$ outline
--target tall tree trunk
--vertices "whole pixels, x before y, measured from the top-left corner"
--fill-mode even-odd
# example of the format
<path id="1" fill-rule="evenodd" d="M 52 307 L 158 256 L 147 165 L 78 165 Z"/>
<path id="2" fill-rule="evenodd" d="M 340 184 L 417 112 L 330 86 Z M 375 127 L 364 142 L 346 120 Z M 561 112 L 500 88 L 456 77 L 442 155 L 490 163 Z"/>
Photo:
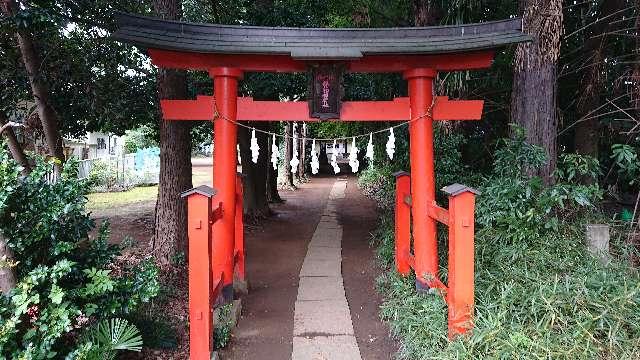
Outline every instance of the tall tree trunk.
<path id="1" fill-rule="evenodd" d="M 30 172 L 30 165 L 26 156 L 22 148 L 17 140 L 15 133 L 12 128 L 8 128 L 2 133 L 6 137 L 8 146 L 14 160 L 24 168 L 23 173 L 26 174 Z M 4 112 L 0 110 L 0 126 L 5 126 L 8 122 L 8 118 Z"/>
<path id="2" fill-rule="evenodd" d="M 416 26 L 429 26 L 437 24 L 439 20 L 439 13 L 438 9 L 434 0 L 413 0 L 414 22 Z"/>
<path id="3" fill-rule="evenodd" d="M 186 202 L 180 198 L 180 193 L 192 187 L 191 146 L 191 124 L 187 122 L 164 121 L 159 118 L 160 140 L 160 168 L 159 191 L 156 207 L 154 233 L 152 244 L 153 251 L 160 263 L 168 263 L 174 255 L 180 252 L 186 252 L 187 246 L 187 213 Z M 159 69 L 157 79 L 158 95 L 159 99 L 185 99 L 187 95 L 186 73 L 182 71 Z M 180 0 L 154 0 L 153 4 L 156 15 L 164 19 L 177 20 L 181 18 L 182 12 L 182 5 Z"/>
<path id="4" fill-rule="evenodd" d="M 15 263 L 15 259 L 12 250 L 8 246 L 6 240 L 2 234 L 0 234 L 0 290 L 2 294 L 7 295 L 14 289 L 16 284 Z"/>
<path id="5" fill-rule="evenodd" d="M 59 128 L 59 118 L 50 101 L 49 90 L 44 80 L 44 77 L 40 70 L 42 66 L 32 35 L 25 29 L 18 26 L 17 34 L 16 35 L 22 58 L 28 77 L 47 144 L 49 150 L 49 154 L 62 162 L 66 161 L 63 149 L 63 140 Z M 5 0 L 3 3 L 3 9 L 7 16 L 13 16 L 16 14 L 18 7 L 15 0 Z"/>
<path id="6" fill-rule="evenodd" d="M 271 147 L 272 149 L 272 137 L 268 137 L 268 160 L 269 162 L 267 168 L 267 200 L 271 203 L 278 203 L 282 202 L 282 198 L 279 196 L 278 187 L 278 173 L 277 166 L 274 170 L 270 161 L 272 154 Z M 273 126 L 268 127 L 273 131 Z"/>
<path id="7" fill-rule="evenodd" d="M 590 60 L 586 66 L 580 82 L 577 106 L 577 118 L 585 117 L 589 118 L 576 124 L 575 133 L 575 145 L 577 153 L 598 158 L 600 134 L 600 125 L 599 118 L 587 116 L 601 105 L 600 93 L 605 81 L 605 75 L 604 66 L 606 65 L 604 61 L 607 56 L 606 49 L 608 33 L 623 22 L 613 24 L 606 18 L 610 15 L 626 6 L 623 1 L 616 0 L 603 1 L 597 18 L 607 20 L 598 20 L 591 27 L 592 32 L 585 31 L 587 37 L 581 53 Z"/>
<path id="8" fill-rule="evenodd" d="M 562 0 L 521 0 L 520 5 L 521 9 L 524 13 L 523 20 L 524 31 L 534 37 L 532 42 L 519 44 L 515 54 L 514 77 L 512 93 L 511 120 L 525 129 L 527 142 L 543 147 L 548 160 L 546 164 L 534 174 L 541 176 L 546 183 L 553 183 L 553 173 L 556 167 L 557 155 L 556 137 L 557 133 L 556 84 L 557 72 L 557 62 L 560 51 L 560 39 L 562 32 Z"/>
<path id="9" fill-rule="evenodd" d="M 306 140 L 305 140 L 307 133 L 306 126 L 304 126 L 304 123 L 300 123 L 298 129 L 300 129 L 299 138 L 301 139 L 298 141 L 299 147 L 299 163 L 298 170 L 297 174 L 299 179 L 304 179 L 306 170 Z"/>
<path id="10" fill-rule="evenodd" d="M 240 148 L 242 167 L 242 171 L 245 176 L 243 180 L 244 200 L 243 205 L 245 214 L 253 218 L 264 218 L 270 214 L 270 210 L 267 197 L 267 180 L 266 176 L 269 163 L 266 155 L 267 142 L 267 138 L 265 134 L 260 132 L 256 132 L 256 136 L 260 150 L 257 163 L 253 163 L 251 154 L 250 145 L 251 130 L 244 127 L 239 127 L 238 136 L 238 140 Z M 267 131 L 268 124 L 264 123 L 255 126 L 256 129 Z"/>
<path id="11" fill-rule="evenodd" d="M 285 137 L 284 141 L 285 145 L 284 158 L 283 166 L 285 171 L 284 173 L 285 185 L 291 189 L 295 188 L 293 174 L 290 168 L 290 162 L 292 158 L 292 153 L 293 149 L 292 142 L 292 123 L 288 122 L 285 125 Z"/>

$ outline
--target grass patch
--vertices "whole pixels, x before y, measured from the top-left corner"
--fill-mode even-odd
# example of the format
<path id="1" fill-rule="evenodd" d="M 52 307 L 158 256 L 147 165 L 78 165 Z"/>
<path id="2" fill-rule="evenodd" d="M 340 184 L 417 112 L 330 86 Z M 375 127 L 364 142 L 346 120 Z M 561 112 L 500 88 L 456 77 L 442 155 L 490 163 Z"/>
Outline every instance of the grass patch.
<path id="1" fill-rule="evenodd" d="M 127 191 L 117 192 L 93 193 L 88 195 L 88 200 L 87 209 L 92 210 L 97 210 L 132 204 L 142 202 L 154 200 L 157 198 L 158 190 L 158 186 L 147 186 L 143 187 L 136 187 Z"/>
<path id="2" fill-rule="evenodd" d="M 584 176 L 598 174 L 587 166 L 568 167 L 576 162 L 590 164 L 594 161 L 573 157 L 574 163 L 565 162 L 561 155 L 555 184 L 545 185 L 540 178 L 528 176 L 526 169 L 534 169 L 545 163 L 544 153 L 537 147 L 527 144 L 519 139 L 505 139 L 495 155 L 493 171 L 480 180 L 476 186 L 483 192 L 476 202 L 475 266 L 475 327 L 472 335 L 451 341 L 447 340 L 446 306 L 440 296 L 416 294 L 413 277 L 400 278 L 393 269 L 394 236 L 393 211 L 382 211 L 378 230 L 372 235 L 384 273 L 378 280 L 378 288 L 384 298 L 380 316 L 389 323 L 392 333 L 400 342 L 399 358 L 407 359 L 640 359 L 640 276 L 630 268 L 628 261 L 629 247 L 612 240 L 612 249 L 624 249 L 615 252 L 610 264 L 603 264 L 588 253 L 585 244 L 585 223 L 590 222 L 605 223 L 609 220 L 595 207 L 602 195 L 597 185 L 583 185 L 572 180 Z M 360 185 L 368 195 L 379 201 L 393 199 L 392 185 L 393 179 L 385 169 L 361 177 Z M 442 253 L 440 280 L 447 282 L 447 257 Z M 439 247 L 446 249 L 446 232 L 440 232 Z"/>

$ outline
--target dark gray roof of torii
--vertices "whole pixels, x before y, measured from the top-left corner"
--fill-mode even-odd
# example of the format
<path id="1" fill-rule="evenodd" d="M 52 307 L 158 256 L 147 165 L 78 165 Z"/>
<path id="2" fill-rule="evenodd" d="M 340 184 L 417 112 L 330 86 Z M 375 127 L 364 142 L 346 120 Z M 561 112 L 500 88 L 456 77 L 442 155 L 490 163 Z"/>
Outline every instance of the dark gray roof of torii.
<path id="1" fill-rule="evenodd" d="M 530 37 L 522 32 L 521 19 L 517 18 L 499 21 L 451 26 L 400 28 L 343 29 L 267 27 L 205 24 L 161 20 L 156 18 L 120 13 L 116 15 L 118 28 L 113 37 L 117 40 L 141 47 L 187 52 L 226 54 L 287 55 L 295 59 L 306 60 L 324 60 L 356 59 L 368 55 L 404 55 L 437 54 L 493 49 L 520 42 L 529 41 Z"/>

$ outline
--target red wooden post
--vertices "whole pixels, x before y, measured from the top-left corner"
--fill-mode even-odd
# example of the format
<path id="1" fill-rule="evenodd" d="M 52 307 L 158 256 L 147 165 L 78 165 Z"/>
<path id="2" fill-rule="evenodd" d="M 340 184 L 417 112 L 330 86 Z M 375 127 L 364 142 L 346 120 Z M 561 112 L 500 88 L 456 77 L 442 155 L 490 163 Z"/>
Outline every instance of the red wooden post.
<path id="1" fill-rule="evenodd" d="M 222 217 L 213 224 L 213 232 L 212 249 L 213 253 L 212 270 L 213 278 L 222 277 L 222 302 L 229 302 L 233 300 L 234 243 L 235 229 L 236 184 L 237 160 L 236 148 L 237 140 L 237 125 L 232 122 L 236 120 L 237 110 L 237 90 L 238 80 L 242 75 L 241 71 L 231 68 L 213 68 L 209 72 L 214 81 L 214 91 L 216 108 L 219 115 L 214 121 L 214 152 L 213 183 L 218 192 L 214 199 L 213 204 L 222 203 Z"/>
<path id="2" fill-rule="evenodd" d="M 182 197 L 186 197 L 188 202 L 188 237 L 189 241 L 188 260 L 189 294 L 189 325 L 190 347 L 190 360 L 209 360 L 211 356 L 212 344 L 212 331 L 213 327 L 212 312 L 213 301 L 212 296 L 213 287 L 210 269 L 211 257 L 211 228 L 209 224 L 212 219 L 212 212 L 211 199 L 215 192 L 211 187 L 201 186 L 182 193 Z"/>
<path id="3" fill-rule="evenodd" d="M 396 191 L 395 214 L 395 262 L 397 271 L 403 276 L 407 276 L 410 272 L 409 256 L 410 250 L 410 216 L 411 208 L 406 202 L 406 198 L 411 195 L 410 183 L 411 179 L 409 173 L 401 171 L 393 174 L 396 178 Z"/>
<path id="4" fill-rule="evenodd" d="M 474 215 L 475 197 L 479 192 L 471 188 L 458 184 L 453 184 L 442 189 L 449 195 L 449 259 L 447 304 L 448 302 L 448 321 L 449 337 L 452 338 L 458 335 L 467 333 L 473 329 L 474 299 Z"/>
<path id="5" fill-rule="evenodd" d="M 237 278 L 236 280 L 245 281 L 245 258 L 243 224 L 243 193 L 242 174 L 238 174 L 236 178 L 236 196 L 235 219 L 235 241 L 234 245 L 235 263 L 235 274 Z"/>
<path id="6" fill-rule="evenodd" d="M 409 126 L 410 145 L 411 181 L 412 208 L 416 283 L 416 288 L 420 291 L 427 290 L 432 287 L 431 282 L 437 277 L 438 267 L 438 260 L 436 230 L 436 221 L 428 216 L 428 209 L 430 205 L 435 203 L 435 173 L 434 168 L 432 102 L 433 98 L 433 80 L 437 73 L 432 69 L 420 68 L 406 71 L 403 76 L 408 80 L 411 115 L 411 122 Z"/>

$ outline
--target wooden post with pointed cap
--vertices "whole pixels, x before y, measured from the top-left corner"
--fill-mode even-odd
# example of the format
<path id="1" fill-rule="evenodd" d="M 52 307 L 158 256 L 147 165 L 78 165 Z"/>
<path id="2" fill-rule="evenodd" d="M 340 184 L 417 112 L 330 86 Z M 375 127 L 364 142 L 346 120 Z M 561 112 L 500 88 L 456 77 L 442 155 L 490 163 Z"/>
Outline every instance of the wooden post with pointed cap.
<path id="1" fill-rule="evenodd" d="M 213 219 L 213 210 L 211 204 L 212 197 L 217 193 L 210 187 L 203 185 L 181 193 L 182 198 L 187 198 L 188 216 L 188 237 L 189 241 L 188 254 L 189 304 L 189 325 L 190 359 L 197 360 L 210 360 L 212 347 L 213 324 L 212 311 L 214 286 L 210 269 L 211 263 L 211 241 L 212 235 L 210 223 Z"/>
<path id="2" fill-rule="evenodd" d="M 459 184 L 454 184 L 441 189 L 448 195 L 449 203 L 449 236 L 448 293 L 447 291 L 449 337 L 453 338 L 458 335 L 465 334 L 473 329 L 474 299 L 474 216 L 475 196 L 481 193 L 472 188 Z"/>

